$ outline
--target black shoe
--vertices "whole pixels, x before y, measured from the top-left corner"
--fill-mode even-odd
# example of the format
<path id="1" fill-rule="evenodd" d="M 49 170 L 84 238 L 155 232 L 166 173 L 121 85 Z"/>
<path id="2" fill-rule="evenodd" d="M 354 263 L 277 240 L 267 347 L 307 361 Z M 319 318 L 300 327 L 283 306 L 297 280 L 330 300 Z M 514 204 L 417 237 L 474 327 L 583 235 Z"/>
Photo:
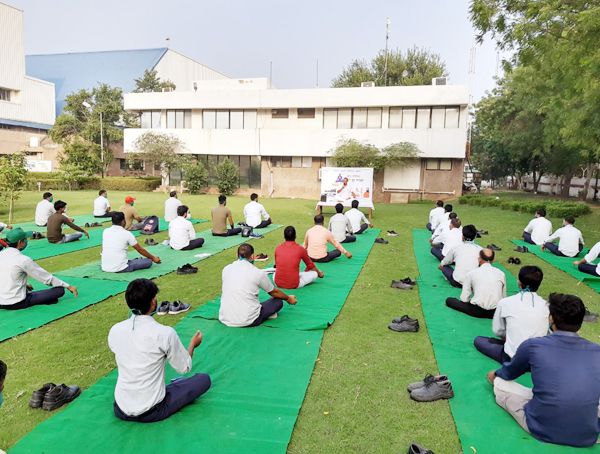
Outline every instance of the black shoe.
<path id="1" fill-rule="evenodd" d="M 189 264 L 186 264 L 181 267 L 177 268 L 176 274 L 181 275 L 183 275 L 194 274 L 198 272 L 198 268 L 195 267 Z"/>
<path id="2" fill-rule="evenodd" d="M 377 238 L 375 241 L 375 243 L 383 244 L 387 244 L 390 242 L 388 241 L 383 238 Z"/>
<path id="3" fill-rule="evenodd" d="M 408 454 L 434 454 L 434 452 L 428 449 L 414 443 L 410 445 L 408 450 Z"/>
<path id="4" fill-rule="evenodd" d="M 412 280 L 411 279 L 410 277 L 406 277 L 404 278 L 399 281 L 413 286 L 417 285 L 417 282 Z"/>
<path id="5" fill-rule="evenodd" d="M 400 332 L 419 332 L 419 324 L 418 320 L 409 318 L 411 317 L 405 316 L 407 315 L 394 319 L 391 324 L 388 325 L 388 328 L 393 331 Z"/>
<path id="6" fill-rule="evenodd" d="M 254 259 L 256 261 L 266 261 L 270 258 L 269 257 L 267 254 L 261 253 L 257 255 L 256 255 Z"/>
<path id="7" fill-rule="evenodd" d="M 514 263 L 515 265 L 519 265 L 521 264 L 521 260 L 517 257 L 515 258 L 514 259 Z"/>
<path id="8" fill-rule="evenodd" d="M 89 228 L 90 227 L 90 223 L 85 223 L 84 226 L 85 228 Z"/>
<path id="9" fill-rule="evenodd" d="M 481 236 L 482 235 L 488 235 L 488 231 L 484 230 L 478 230 L 477 233 L 478 234 Z"/>
<path id="10" fill-rule="evenodd" d="M 513 257 L 509 257 L 508 262 L 508 264 L 515 264 L 515 259 Z"/>
<path id="11" fill-rule="evenodd" d="M 498 246 L 492 243 L 492 244 L 487 245 L 487 248 L 492 250 L 495 251 L 501 251 L 502 249 Z"/>
<path id="12" fill-rule="evenodd" d="M 404 290 L 411 290 L 413 287 L 413 285 L 406 283 L 402 281 L 398 281 L 392 280 L 390 287 L 393 288 Z"/>
<path id="13" fill-rule="evenodd" d="M 399 234 L 393 230 L 388 230 L 387 233 L 388 236 L 397 237 Z"/>
<path id="14" fill-rule="evenodd" d="M 45 395 L 57 386 L 53 382 L 45 384 L 39 389 L 33 392 L 32 396 L 29 402 L 29 406 L 32 408 L 41 408 L 44 400 Z"/>
<path id="15" fill-rule="evenodd" d="M 528 253 L 529 251 L 529 249 L 527 247 L 523 246 L 518 246 L 513 250 L 520 253 Z"/>
<path id="16" fill-rule="evenodd" d="M 145 240 L 144 244 L 150 246 L 155 246 L 159 244 L 152 238 L 149 238 Z"/>
<path id="17" fill-rule="evenodd" d="M 67 386 L 64 384 L 56 386 L 46 393 L 43 402 L 42 407 L 44 410 L 51 411 L 56 409 L 67 403 L 71 402 L 81 394 L 81 389 L 77 386 Z"/>
<path id="18" fill-rule="evenodd" d="M 44 238 L 43 233 L 35 231 L 37 232 L 33 232 L 31 238 L 34 240 L 42 239 Z"/>

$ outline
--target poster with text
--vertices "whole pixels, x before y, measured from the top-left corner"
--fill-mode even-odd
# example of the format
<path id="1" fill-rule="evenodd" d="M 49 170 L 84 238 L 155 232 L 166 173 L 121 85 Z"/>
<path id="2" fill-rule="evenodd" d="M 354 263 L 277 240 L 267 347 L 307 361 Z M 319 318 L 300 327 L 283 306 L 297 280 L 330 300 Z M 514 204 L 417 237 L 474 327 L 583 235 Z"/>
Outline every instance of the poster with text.
<path id="1" fill-rule="evenodd" d="M 321 169 L 321 202 L 330 205 L 341 203 L 347 206 L 351 205 L 352 200 L 359 200 L 359 206 L 373 208 L 372 196 L 373 184 L 373 168 L 368 168 L 325 167 Z"/>

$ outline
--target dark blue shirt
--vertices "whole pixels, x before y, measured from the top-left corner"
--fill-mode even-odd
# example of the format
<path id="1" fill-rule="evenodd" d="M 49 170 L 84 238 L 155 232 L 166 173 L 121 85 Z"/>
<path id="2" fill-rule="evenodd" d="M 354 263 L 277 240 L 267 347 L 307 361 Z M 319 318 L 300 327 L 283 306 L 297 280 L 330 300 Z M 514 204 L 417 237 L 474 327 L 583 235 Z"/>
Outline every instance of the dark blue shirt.
<path id="1" fill-rule="evenodd" d="M 512 360 L 496 371 L 496 376 L 506 380 L 513 380 L 527 372 L 531 372 L 533 387 L 533 397 L 524 407 L 527 425 L 531 434 L 536 438 L 545 442 L 581 447 L 595 445 L 600 431 L 599 407 L 600 395 L 600 345 L 590 342 L 571 332 L 557 331 L 548 336 L 528 339 L 520 345 Z"/>

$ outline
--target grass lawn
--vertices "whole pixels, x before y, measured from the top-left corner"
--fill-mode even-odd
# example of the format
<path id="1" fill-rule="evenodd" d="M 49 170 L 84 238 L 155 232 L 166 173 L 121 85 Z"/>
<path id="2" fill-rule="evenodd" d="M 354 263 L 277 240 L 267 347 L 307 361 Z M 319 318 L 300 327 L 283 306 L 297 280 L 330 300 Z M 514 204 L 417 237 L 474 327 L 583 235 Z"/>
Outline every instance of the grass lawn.
<path id="1" fill-rule="evenodd" d="M 376 244 L 337 321 L 326 332 L 315 370 L 288 449 L 290 453 L 342 452 L 369 453 L 405 452 L 409 443 L 415 441 L 439 453 L 458 453 L 461 449 L 447 401 L 419 405 L 409 399 L 404 386 L 437 368 L 421 310 L 417 291 L 399 291 L 389 287 L 391 280 L 416 275 L 416 265 L 412 250 L 411 229 L 425 225 L 430 207 L 429 202 L 406 205 L 377 205 L 373 223 L 384 231 L 394 229 L 401 234 L 387 245 Z M 8 448 L 50 414 L 26 406 L 32 391 L 47 382 L 74 384 L 87 388 L 114 367 L 114 359 L 105 342 L 109 327 L 128 316 L 124 298 L 120 295 L 40 328 L 0 344 L 0 356 L 9 366 L 0 433 L 0 448 Z M 219 294 L 221 269 L 235 258 L 232 249 L 200 262 L 198 275 L 178 276 L 173 273 L 157 279 L 161 300 L 181 299 L 197 307 Z M 497 255 L 504 264 L 514 248 L 509 240 L 518 237 L 531 216 L 501 209 L 457 205 L 456 209 L 464 224 L 473 223 L 491 233 L 481 240 L 482 244 L 495 243 L 505 249 Z M 599 294 L 529 254 L 526 263 L 540 265 L 546 274 L 540 292 L 543 297 L 554 291 L 576 293 L 593 312 L 600 312 Z M 265 198 L 264 203 L 275 223 L 296 225 L 300 238 L 312 223 L 315 201 Z M 58 271 L 99 259 L 99 247 L 39 261 L 49 271 Z M 70 214 L 89 214 L 95 192 L 62 192 L 54 196 L 68 201 Z M 386 326 L 393 317 L 408 314 L 421 320 L 421 332 L 405 335 L 389 331 Z M 140 214 L 163 214 L 164 194 L 134 193 Z M 600 239 L 600 211 L 594 210 L 593 214 L 578 219 L 577 223 L 589 246 Z M 181 199 L 191 207 L 194 217 L 209 219 L 209 210 L 216 202 L 216 196 L 185 196 Z M 39 193 L 25 193 L 17 205 L 15 222 L 32 220 L 35 203 L 42 197 Z M 254 243 L 257 252 L 272 254 L 275 246 L 281 242 L 283 233 L 279 230 Z M 582 335 L 598 343 L 600 336 L 600 324 L 585 324 Z M 237 222 L 247 198 L 231 197 L 229 203 Z M 108 195 L 114 208 L 118 208 L 126 193 L 113 192 Z M 182 317 L 161 317 L 161 323 L 173 325 Z M 209 223 L 195 226 L 198 231 L 210 228 Z M 496 405 L 491 399 L 480 405 Z M 440 311 L 448 310 L 440 300 Z M 5 220 L 5 212 L 0 211 L 0 220 Z M 484 374 L 472 380 L 486 380 Z M 510 267 L 511 272 L 517 274 L 518 268 Z M 552 219 L 556 228 L 561 221 Z"/>

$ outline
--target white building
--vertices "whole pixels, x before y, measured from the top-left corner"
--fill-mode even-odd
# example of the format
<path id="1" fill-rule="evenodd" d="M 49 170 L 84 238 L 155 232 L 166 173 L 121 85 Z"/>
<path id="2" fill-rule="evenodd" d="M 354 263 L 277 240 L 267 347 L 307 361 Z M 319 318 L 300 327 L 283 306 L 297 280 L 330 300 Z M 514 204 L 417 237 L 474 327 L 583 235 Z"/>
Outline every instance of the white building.
<path id="1" fill-rule="evenodd" d="M 52 144 L 47 142 L 46 133 L 54 123 L 55 118 L 54 101 L 54 84 L 27 75 L 26 70 L 23 39 L 23 11 L 0 2 L 0 154 L 9 154 L 24 150 L 30 156 L 32 164 L 36 161 L 45 161 L 48 166 L 45 170 L 50 170 L 49 165 L 56 155 L 56 147 Z"/>
<path id="2" fill-rule="evenodd" d="M 141 129 L 125 129 L 124 152 L 135 151 L 135 140 L 146 131 L 171 134 L 180 138 L 186 146 L 180 152 L 197 155 L 208 164 L 217 163 L 228 156 L 240 166 L 240 187 L 261 189 L 263 194 L 315 198 L 319 195 L 318 169 L 328 163 L 331 152 L 340 140 L 351 138 L 381 147 L 400 142 L 413 142 L 420 151 L 420 157 L 409 166 L 401 169 L 389 168 L 376 176 L 374 195 L 376 200 L 400 200 L 421 195 L 432 198 L 460 194 L 466 145 L 468 90 L 462 86 L 432 86 L 290 89 L 269 89 L 267 79 L 231 79 L 218 81 L 195 81 L 195 91 L 163 93 L 125 94 L 125 109 L 140 113 Z"/>

